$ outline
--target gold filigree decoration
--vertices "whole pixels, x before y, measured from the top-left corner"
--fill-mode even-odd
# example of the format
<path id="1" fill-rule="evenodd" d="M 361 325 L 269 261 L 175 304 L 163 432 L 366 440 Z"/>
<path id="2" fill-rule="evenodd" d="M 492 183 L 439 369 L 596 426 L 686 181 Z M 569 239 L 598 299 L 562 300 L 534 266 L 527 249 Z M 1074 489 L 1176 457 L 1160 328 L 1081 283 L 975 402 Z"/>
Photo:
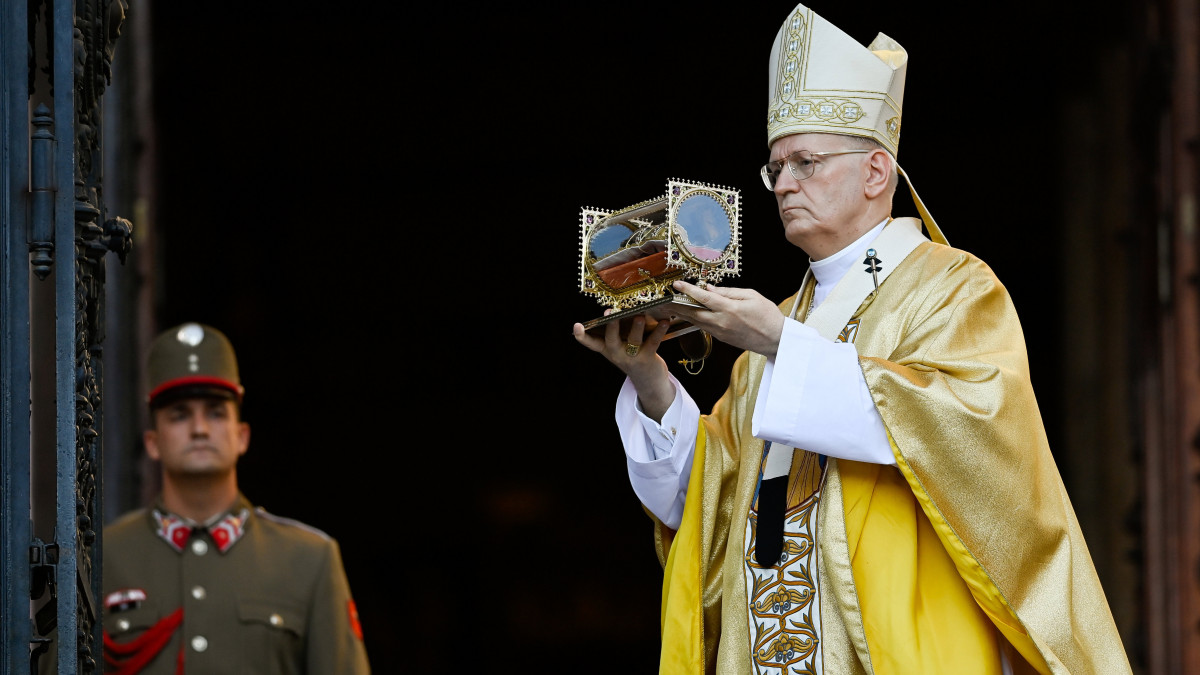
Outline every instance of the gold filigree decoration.
<path id="1" fill-rule="evenodd" d="M 802 61 L 806 52 L 804 41 L 806 29 L 806 23 L 803 10 L 797 10 L 791 18 L 788 27 L 788 32 L 783 45 L 786 56 L 783 60 L 783 76 L 777 78 L 778 84 L 778 90 L 775 94 L 777 99 L 789 99 L 799 88 L 799 77 L 803 70 L 803 65 Z"/>
<path id="2" fill-rule="evenodd" d="M 629 310 L 674 294 L 672 283 L 683 277 L 704 284 L 740 274 L 740 192 L 734 188 L 670 178 L 665 196 L 644 201 L 616 211 L 585 207 L 580 211 L 579 280 L 581 292 L 595 297 L 599 303 L 616 311 Z M 706 196 L 709 214 L 724 213 L 716 219 L 726 221 L 716 230 L 704 228 L 694 231 L 715 238 L 710 241 L 691 241 L 688 233 L 690 228 L 679 226 L 680 210 L 687 200 Z"/>
<path id="3" fill-rule="evenodd" d="M 900 132 L 900 120 L 898 116 L 890 118 L 886 121 L 886 130 L 890 137 L 894 142 L 898 140 Z"/>
<path id="4" fill-rule="evenodd" d="M 808 452 L 798 463 L 800 476 L 795 463 L 789 483 L 808 486 L 804 495 L 789 495 L 789 509 L 784 522 L 784 541 L 779 563 L 773 568 L 760 568 L 754 554 L 757 532 L 757 504 L 750 512 L 746 525 L 744 572 L 749 593 L 747 610 L 751 633 L 753 672 L 764 674 L 820 673 L 821 669 L 818 586 L 816 577 L 815 538 L 820 482 L 823 471 L 818 462 L 806 462 Z"/>
<path id="5" fill-rule="evenodd" d="M 832 124 L 853 124 L 864 118 L 866 114 L 859 103 L 851 99 L 829 98 L 802 99 L 791 102 L 783 102 L 769 111 L 769 122 L 773 124 L 788 124 L 807 121 L 816 121 Z"/>

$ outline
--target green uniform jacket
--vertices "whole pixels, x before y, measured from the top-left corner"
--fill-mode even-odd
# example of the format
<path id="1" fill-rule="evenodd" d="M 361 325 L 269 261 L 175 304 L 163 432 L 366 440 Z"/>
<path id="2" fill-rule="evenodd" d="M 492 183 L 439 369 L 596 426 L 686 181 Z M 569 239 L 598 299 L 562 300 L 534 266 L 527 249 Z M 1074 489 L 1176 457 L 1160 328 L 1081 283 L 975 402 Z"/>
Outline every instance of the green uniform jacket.
<path id="1" fill-rule="evenodd" d="M 103 531 L 103 576 L 107 671 L 114 672 L 113 655 L 125 664 L 155 648 L 148 638 L 171 630 L 171 616 L 181 608 L 181 620 L 140 673 L 174 675 L 181 654 L 186 675 L 229 674 L 306 674 L 353 675 L 371 672 L 337 542 L 317 529 L 269 514 L 240 497 L 230 511 L 235 517 L 246 512 L 242 533 L 222 553 L 218 542 L 228 541 L 227 532 L 201 531 L 178 535 L 179 550 L 158 533 L 162 528 L 151 508 L 124 515 Z M 140 640 L 150 644 L 132 653 L 128 648 Z M 111 643 L 125 646 L 119 655 Z"/>

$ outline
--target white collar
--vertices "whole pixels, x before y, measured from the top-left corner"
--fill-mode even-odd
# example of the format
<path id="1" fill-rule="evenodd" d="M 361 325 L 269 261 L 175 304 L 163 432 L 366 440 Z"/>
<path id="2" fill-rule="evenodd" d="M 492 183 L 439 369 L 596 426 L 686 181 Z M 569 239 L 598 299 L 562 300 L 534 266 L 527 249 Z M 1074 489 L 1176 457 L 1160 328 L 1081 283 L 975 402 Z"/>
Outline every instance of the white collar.
<path id="1" fill-rule="evenodd" d="M 864 257 L 869 244 L 876 239 L 891 218 L 886 218 L 865 234 L 833 255 L 818 261 L 810 260 L 810 268 L 817 282 L 811 307 L 813 310 L 823 301 L 859 258 Z"/>

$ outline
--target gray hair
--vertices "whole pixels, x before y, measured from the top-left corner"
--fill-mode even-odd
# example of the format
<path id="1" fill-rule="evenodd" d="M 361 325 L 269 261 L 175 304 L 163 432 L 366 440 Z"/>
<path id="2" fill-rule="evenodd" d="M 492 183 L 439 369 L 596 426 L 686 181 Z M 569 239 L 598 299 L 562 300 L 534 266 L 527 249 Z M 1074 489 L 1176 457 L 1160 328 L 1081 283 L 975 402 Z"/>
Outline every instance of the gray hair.
<path id="1" fill-rule="evenodd" d="M 878 141 L 872 138 L 860 136 L 853 136 L 847 135 L 843 137 L 850 141 L 853 146 L 858 149 L 873 150 L 877 149 L 882 150 L 887 153 L 891 161 L 891 167 L 888 188 L 889 193 L 893 196 L 897 188 L 899 180 L 898 171 L 898 164 L 896 159 L 892 153 Z"/>

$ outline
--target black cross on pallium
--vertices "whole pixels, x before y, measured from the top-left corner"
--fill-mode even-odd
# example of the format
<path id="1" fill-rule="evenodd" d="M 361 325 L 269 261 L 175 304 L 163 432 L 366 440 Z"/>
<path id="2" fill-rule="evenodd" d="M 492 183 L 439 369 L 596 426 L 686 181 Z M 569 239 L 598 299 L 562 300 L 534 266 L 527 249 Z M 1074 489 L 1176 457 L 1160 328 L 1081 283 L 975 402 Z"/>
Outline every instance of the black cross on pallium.
<path id="1" fill-rule="evenodd" d="M 876 250 L 870 247 L 866 253 L 866 257 L 863 262 L 868 267 L 864 271 L 872 274 L 874 285 L 877 290 L 878 287 L 878 279 L 877 274 L 882 268 L 881 259 L 876 256 Z"/>

